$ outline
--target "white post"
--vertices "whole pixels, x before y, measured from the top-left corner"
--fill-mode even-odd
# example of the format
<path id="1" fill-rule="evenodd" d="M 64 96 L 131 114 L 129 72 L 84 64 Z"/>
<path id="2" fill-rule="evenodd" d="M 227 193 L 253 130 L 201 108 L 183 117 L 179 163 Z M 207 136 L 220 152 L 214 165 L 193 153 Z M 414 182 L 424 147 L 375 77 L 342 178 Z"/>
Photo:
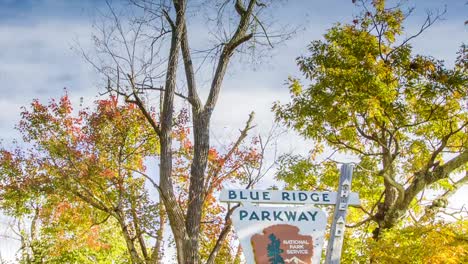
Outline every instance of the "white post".
<path id="1" fill-rule="evenodd" d="M 342 245 L 344 237 L 345 223 L 348 206 L 349 194 L 351 190 L 351 185 L 353 169 L 353 165 L 349 164 L 344 164 L 341 168 L 340 181 L 332 224 L 330 232 L 330 238 L 328 242 L 327 252 L 326 257 L 325 264 L 339 264 L 341 259 Z"/>

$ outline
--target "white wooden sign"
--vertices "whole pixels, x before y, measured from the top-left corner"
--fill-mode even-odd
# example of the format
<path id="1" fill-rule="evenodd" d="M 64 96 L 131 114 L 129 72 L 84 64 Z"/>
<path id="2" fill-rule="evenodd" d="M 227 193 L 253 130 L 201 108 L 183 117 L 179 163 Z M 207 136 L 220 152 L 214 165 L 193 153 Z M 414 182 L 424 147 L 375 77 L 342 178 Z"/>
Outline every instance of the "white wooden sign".
<path id="1" fill-rule="evenodd" d="M 340 260 L 345 229 L 345 223 L 348 206 L 360 206 L 359 194 L 351 191 L 351 184 L 353 168 L 352 164 L 344 164 L 341 169 L 340 181 L 338 192 L 285 191 L 281 190 L 249 190 L 241 189 L 221 190 L 220 201 L 230 203 L 242 203 L 233 213 L 232 220 L 241 244 L 247 264 L 281 263 L 304 264 L 316 264 L 320 263 L 327 219 L 325 214 L 322 210 L 312 207 L 313 204 L 322 205 L 335 205 L 335 210 L 332 222 L 325 264 L 339 264 Z M 253 204 L 300 204 L 304 206 L 265 207 L 261 206 L 253 206 Z"/>
<path id="2" fill-rule="evenodd" d="M 220 202 L 253 203 L 285 204 L 310 204 L 331 205 L 335 205 L 337 202 L 337 198 L 342 197 L 336 192 L 321 192 L 299 191 L 266 190 L 228 189 L 230 190 L 222 189 L 220 196 Z M 354 192 L 350 192 L 346 194 L 348 200 L 347 204 L 351 206 L 360 206 L 359 194 Z"/>
<path id="3" fill-rule="evenodd" d="M 232 218 L 233 224 L 240 241 L 247 263 L 263 264 L 266 263 L 296 263 L 305 264 L 320 263 L 327 219 L 325 214 L 322 210 L 310 206 L 280 207 L 242 206 L 234 211 Z"/>

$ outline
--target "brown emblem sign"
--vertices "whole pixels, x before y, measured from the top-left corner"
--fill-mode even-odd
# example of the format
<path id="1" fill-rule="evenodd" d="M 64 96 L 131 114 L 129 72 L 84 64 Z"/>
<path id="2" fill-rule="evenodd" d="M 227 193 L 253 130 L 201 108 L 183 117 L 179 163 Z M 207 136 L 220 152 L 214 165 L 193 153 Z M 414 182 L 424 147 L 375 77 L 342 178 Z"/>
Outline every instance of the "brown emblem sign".
<path id="1" fill-rule="evenodd" d="M 255 234 L 251 239 L 256 264 L 312 264 L 313 248 L 313 238 L 309 235 L 299 235 L 299 228 L 295 226 L 286 224 L 278 224 L 267 227 L 263 230 L 263 234 Z"/>

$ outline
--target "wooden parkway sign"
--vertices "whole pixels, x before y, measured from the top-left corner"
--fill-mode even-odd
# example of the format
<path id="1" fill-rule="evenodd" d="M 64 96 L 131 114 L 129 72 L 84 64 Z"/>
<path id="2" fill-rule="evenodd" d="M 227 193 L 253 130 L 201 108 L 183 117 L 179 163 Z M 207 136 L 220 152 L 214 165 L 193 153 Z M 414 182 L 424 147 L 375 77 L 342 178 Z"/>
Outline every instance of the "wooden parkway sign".
<path id="1" fill-rule="evenodd" d="M 285 191 L 281 190 L 249 190 L 241 189 L 221 190 L 220 201 L 230 203 L 239 203 L 243 204 L 234 210 L 232 220 L 243 250 L 246 261 L 250 264 L 320 264 L 327 220 L 327 216 L 323 210 L 313 207 L 313 205 L 335 205 L 335 209 L 327 252 L 326 263 L 339 263 L 341 256 L 341 249 L 344 233 L 344 226 L 348 205 L 355 206 L 360 206 L 359 195 L 351 191 L 352 165 L 345 164 L 342 168 L 338 192 Z M 276 204 L 281 204 L 282 206 L 271 207 Z M 286 204 L 295 206 L 284 206 Z"/>
<path id="2" fill-rule="evenodd" d="M 318 263 L 320 260 L 326 224 L 326 215 L 322 210 L 308 206 L 290 207 L 271 207 L 243 206 L 236 209 L 232 217 L 233 223 L 242 246 L 245 258 L 250 263 L 264 264 L 271 263 Z"/>

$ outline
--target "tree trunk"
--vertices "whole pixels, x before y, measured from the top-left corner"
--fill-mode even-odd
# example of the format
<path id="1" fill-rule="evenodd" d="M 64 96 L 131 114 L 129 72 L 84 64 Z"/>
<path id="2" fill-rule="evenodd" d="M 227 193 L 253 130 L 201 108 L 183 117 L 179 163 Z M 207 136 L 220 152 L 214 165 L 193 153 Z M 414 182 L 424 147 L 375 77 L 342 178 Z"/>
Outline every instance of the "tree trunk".
<path id="1" fill-rule="evenodd" d="M 209 146 L 209 122 L 210 114 L 202 113 L 194 117 L 194 154 L 193 161 L 191 165 L 191 170 L 188 206 L 186 219 L 186 223 L 188 238 L 186 245 L 187 249 L 185 261 L 184 263 L 191 264 L 199 263 L 199 254 L 198 250 L 199 246 L 200 224 L 204 200 L 204 190 L 205 172 L 207 165 Z"/>
<path id="2" fill-rule="evenodd" d="M 115 216 L 121 227 L 122 233 L 127 246 L 127 249 L 130 255 L 131 260 L 133 264 L 141 264 L 143 263 L 134 245 L 133 240 L 130 235 L 127 224 L 126 225 L 125 220 L 120 214 L 116 213 Z"/>
<path id="3" fill-rule="evenodd" d="M 172 140 L 171 136 L 173 123 L 174 107 L 174 98 L 176 82 L 176 77 L 179 53 L 181 42 L 181 38 L 185 21 L 185 1 L 175 1 L 174 4 L 177 11 L 177 15 L 175 25 L 172 25 L 172 36 L 166 76 L 165 89 L 162 110 L 160 129 L 159 134 L 161 150 L 160 157 L 160 195 L 166 209 L 169 221 L 176 245 L 178 262 L 180 264 L 184 264 L 187 247 L 185 244 L 187 239 L 186 228 L 184 224 L 185 218 L 179 205 L 175 197 L 172 181 Z"/>
<path id="4" fill-rule="evenodd" d="M 164 209 L 164 205 L 160 202 L 159 207 L 160 224 L 156 236 L 156 240 L 151 257 L 151 264 L 160 264 L 163 256 L 162 251 L 164 244 L 163 245 L 164 235 L 166 217 L 166 213 Z"/>
<path id="5" fill-rule="evenodd" d="M 178 262 L 181 264 L 185 263 L 185 253 L 186 249 L 184 245 L 186 238 L 184 222 L 184 217 L 181 211 L 178 203 L 173 192 L 173 186 L 170 178 L 172 173 L 172 161 L 171 140 L 168 134 L 167 136 L 160 138 L 161 142 L 161 153 L 160 176 L 160 187 L 161 197 L 167 212 L 169 221 L 176 245 Z"/>

